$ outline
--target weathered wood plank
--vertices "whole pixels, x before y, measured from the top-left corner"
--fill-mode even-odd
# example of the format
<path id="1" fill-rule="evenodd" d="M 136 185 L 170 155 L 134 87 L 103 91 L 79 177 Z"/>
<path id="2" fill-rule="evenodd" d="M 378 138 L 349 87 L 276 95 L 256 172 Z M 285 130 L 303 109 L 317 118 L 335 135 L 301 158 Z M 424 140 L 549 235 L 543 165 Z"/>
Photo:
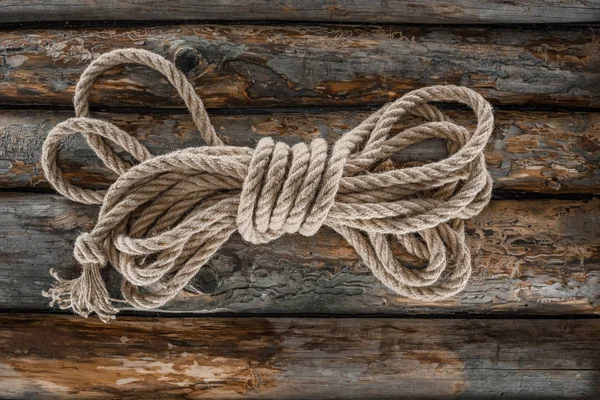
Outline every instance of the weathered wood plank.
<path id="1" fill-rule="evenodd" d="M 468 240 L 473 256 L 474 273 L 465 291 L 450 300 L 436 303 L 423 303 L 395 296 L 373 277 L 348 244 L 333 232 L 325 229 L 311 239 L 298 235 L 289 235 L 265 246 L 247 245 L 236 235 L 222 248 L 193 285 L 209 295 L 183 292 L 163 308 L 175 312 L 298 313 L 380 314 L 462 313 L 497 314 L 600 314 L 600 201 L 493 201 L 484 212 L 470 222 L 467 230 Z M 73 243 L 78 233 L 92 228 L 97 212 L 95 207 L 83 206 L 53 195 L 0 193 L 0 309 L 47 310 L 47 299 L 40 294 L 53 283 L 47 269 L 54 267 L 65 277 L 74 276 L 77 267 L 72 255 Z M 116 297 L 119 285 L 118 274 L 111 269 L 106 278 Z M 408 263 L 415 261 L 399 251 L 399 256 Z"/>
<path id="2" fill-rule="evenodd" d="M 565 0 L 522 0 L 514 3 L 501 0 L 455 0 L 451 2 L 436 0 L 390 0 L 383 2 L 374 2 L 367 0 L 358 0 L 341 2 L 329 0 L 311 0 L 307 1 L 283 0 L 275 2 L 268 0 L 233 1 L 229 0 L 204 0 L 200 6 L 195 0 L 174 0 L 163 2 L 154 0 L 120 1 L 46 0 L 32 4 L 21 0 L 4 0 L 0 6 L 0 23 L 51 21 L 91 21 L 122 20 L 128 21 L 145 20 L 191 20 L 246 21 L 256 20 L 275 21 L 369 22 L 386 23 L 464 24 L 527 23 L 573 23 L 596 22 L 600 21 L 600 2 L 596 0 L 580 0 L 576 2 Z"/>
<path id="3" fill-rule="evenodd" d="M 494 179 L 496 190 L 551 193 L 600 193 L 600 113 L 571 113 L 496 111 L 496 133 L 487 146 L 486 155 L 489 169 Z M 319 135 L 332 142 L 367 116 L 367 112 L 332 112 L 324 114 L 297 114 L 279 113 L 263 115 L 213 115 L 212 120 L 220 133 L 230 145 L 253 146 L 262 136 L 273 136 L 288 142 L 307 141 Z M 69 112 L 0 110 L 0 187 L 7 188 L 34 186 L 47 186 L 39 163 L 43 141 L 48 131 L 59 122 L 73 115 Z M 180 148 L 203 145 L 187 114 L 156 114 L 149 116 L 134 114 L 114 114 L 96 113 L 97 118 L 109 120 L 141 139 L 150 149 L 153 154 L 162 154 Z M 61 156 L 61 164 L 69 176 L 88 187 L 105 187 L 115 178 L 111 172 L 100 166 L 100 162 L 86 144 L 82 137 L 75 137 L 64 144 Z M 446 152 L 442 141 L 428 141 L 405 150 L 394 158 L 399 162 L 428 161 L 443 158 Z M 469 112 L 452 112 L 448 114 L 459 123 L 467 125 L 473 121 Z"/>
<path id="4" fill-rule="evenodd" d="M 555 320 L 366 319 L 172 318 L 122 318 L 106 326 L 94 319 L 53 315 L 9 315 L 0 316 L 0 398 L 228 398 L 253 397 L 266 398 L 357 399 L 372 398 L 551 399 L 562 398 L 595 399 L 600 395 L 600 320 Z"/>
<path id="5" fill-rule="evenodd" d="M 537 104 L 586 107 L 600 107 L 600 43 L 594 30 L 588 27 L 541 30 L 398 26 L 387 27 L 317 26 L 181 25 L 160 27 L 62 29 L 56 30 L 14 30 L 0 32 L 0 78 L 0 104 L 63 105 L 70 103 L 77 78 L 90 60 L 99 54 L 120 47 L 140 47 L 159 53 L 175 60 L 178 66 L 187 73 L 209 107 L 381 104 L 412 89 L 432 84 L 460 84 L 476 89 L 495 104 Z M 145 69 L 135 68 L 126 75 L 117 70 L 103 78 L 92 98 L 93 104 L 109 106 L 181 107 L 182 103 L 164 81 Z"/>

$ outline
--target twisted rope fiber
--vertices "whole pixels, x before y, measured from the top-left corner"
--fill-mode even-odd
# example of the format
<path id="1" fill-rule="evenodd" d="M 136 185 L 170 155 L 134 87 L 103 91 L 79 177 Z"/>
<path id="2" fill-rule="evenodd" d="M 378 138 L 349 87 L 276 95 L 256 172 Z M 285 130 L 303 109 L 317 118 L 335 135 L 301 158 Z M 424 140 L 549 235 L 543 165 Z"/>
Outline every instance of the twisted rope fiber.
<path id="1" fill-rule="evenodd" d="M 107 323 L 118 311 L 108 293 L 100 272 L 108 263 L 123 275 L 121 286 L 123 300 L 138 309 L 153 309 L 161 306 L 178 294 L 202 266 L 206 264 L 236 229 L 246 241 L 257 244 L 270 242 L 285 234 L 313 235 L 324 225 L 336 231 L 348 241 L 377 278 L 399 295 L 425 301 L 436 301 L 456 294 L 465 287 L 471 272 L 471 257 L 465 243 L 464 220 L 478 214 L 490 200 L 492 181 L 486 169 L 483 150 L 493 130 L 493 118 L 491 106 L 477 93 L 467 88 L 454 86 L 433 86 L 413 91 L 384 106 L 337 140 L 330 152 L 323 138 L 290 146 L 263 137 L 255 148 L 224 146 L 211 124 L 203 104 L 185 77 L 172 63 L 153 53 L 138 49 L 118 49 L 102 55 L 89 65 L 78 82 L 74 102 L 76 117 L 59 124 L 49 133 L 43 147 L 42 164 L 46 177 L 56 190 L 73 201 L 101 205 L 96 226 L 88 233 L 82 233 L 75 241 L 74 256 L 82 267 L 82 275 L 72 280 L 64 280 L 51 271 L 58 283 L 44 294 L 62 308 L 69 308 L 84 317 L 94 312 Z M 141 64 L 160 72 L 175 88 L 186 104 L 203 139 L 209 146 L 179 150 L 166 155 L 152 156 L 140 142 L 109 122 L 90 118 L 88 98 L 93 83 L 104 71 L 121 64 Z M 57 163 L 57 155 L 62 139 L 80 132 L 105 165 L 120 176 L 106 192 L 76 187 L 66 179 Z M 447 158 L 419 166 L 382 170 L 379 166 L 398 151 L 430 137 L 446 140 L 449 154 Z M 477 116 L 477 125 L 473 132 L 454 123 L 430 102 L 459 102 L 470 107 Z M 395 240 L 411 254 L 427 262 L 421 269 L 402 266 L 391 251 Z M 408 114 L 422 117 L 426 122 L 391 135 L 392 127 Z M 115 151 L 116 146 L 124 150 L 140 163 L 132 166 Z"/>

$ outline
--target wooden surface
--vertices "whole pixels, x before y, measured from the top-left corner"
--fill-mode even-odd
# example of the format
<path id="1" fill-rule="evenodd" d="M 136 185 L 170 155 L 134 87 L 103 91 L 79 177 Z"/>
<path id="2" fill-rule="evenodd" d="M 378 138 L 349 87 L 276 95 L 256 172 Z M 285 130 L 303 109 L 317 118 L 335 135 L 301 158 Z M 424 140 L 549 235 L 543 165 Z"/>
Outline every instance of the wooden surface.
<path id="1" fill-rule="evenodd" d="M 0 317 L 0 334 L 0 398 L 234 398 L 247 397 L 293 399 L 435 398 L 486 399 L 544 398 L 594 399 L 600 384 L 600 320 L 548 320 L 302 319 L 245 318 L 235 319 L 162 319 L 122 318 L 106 326 L 94 318 L 86 320 L 70 316 L 46 316 L 30 314 L 21 316 L 5 315 Z"/>
<path id="2" fill-rule="evenodd" d="M 515 1 L 493 0 L 455 0 L 451 1 L 429 0 L 390 0 L 379 2 L 364 0 L 343 1 L 323 0 L 280 0 L 276 2 L 268 0 L 204 0 L 200 3 L 193 0 L 172 0 L 168 1 L 146 0 L 127 1 L 85 0 L 48 0 L 40 1 L 4 0 L 0 6 L 0 23 L 52 21 L 160 20 L 177 20 L 181 21 L 196 20 L 241 21 L 247 20 L 280 21 L 365 22 L 444 24 L 515 23 L 569 23 L 598 22 L 600 18 L 600 2 L 596 0 L 525 0 Z"/>
<path id="3" fill-rule="evenodd" d="M 334 232 L 326 230 L 311 238 L 289 235 L 270 244 L 260 246 L 244 243 L 237 235 L 228 241 L 191 288 L 161 308 L 173 312 L 207 313 L 222 312 L 245 313 L 288 313 L 381 314 L 466 313 L 508 315 L 513 314 L 600 314 L 600 201 L 505 201 L 494 201 L 467 225 L 468 242 L 473 255 L 474 274 L 465 291 L 449 300 L 435 303 L 424 303 L 396 296 L 375 279 L 350 246 Z M 0 309 L 48 310 L 47 300 L 39 295 L 52 284 L 53 279 L 47 272 L 51 266 L 66 277 L 74 276 L 77 266 L 72 254 L 74 240 L 80 232 L 90 230 L 97 214 L 97 207 L 79 205 L 53 195 L 4 194 L 0 203 L 0 248 L 5 249 L 0 256 Z M 118 274 L 108 268 L 108 281 L 116 297 L 119 286 Z M 416 262 L 398 249 L 398 254 L 405 263 Z M 197 294 L 194 288 L 208 294 Z"/>
<path id="4" fill-rule="evenodd" d="M 596 113 L 562 112 L 496 111 L 496 132 L 487 145 L 486 158 L 497 191 L 514 191 L 556 194 L 577 193 L 600 193 L 600 115 Z M 322 136 L 332 143 L 342 134 L 358 124 L 368 116 L 367 112 L 336 111 L 325 113 L 271 113 L 259 115 L 211 115 L 212 120 L 221 136 L 231 145 L 253 147 L 262 136 L 271 136 L 290 143 Z M 59 122 L 73 116 L 73 112 L 39 111 L 12 111 L 0 110 L 0 188 L 47 187 L 40 164 L 41 148 L 47 132 Z M 142 140 L 153 154 L 160 154 L 186 147 L 204 145 L 188 114 L 117 114 L 95 113 L 96 117 L 111 121 Z M 81 137 L 73 137 L 62 146 L 60 164 L 68 175 L 81 185 L 89 187 L 106 187 L 116 177 L 103 166 Z M 442 141 L 426 141 L 397 154 L 394 159 L 399 164 L 437 160 L 445 156 L 445 147 Z M 449 115 L 460 124 L 471 125 L 475 116 L 468 112 L 449 111 Z"/>
<path id="5" fill-rule="evenodd" d="M 600 79 L 600 0 L 500 0 L 276 1 L 261 0 L 153 1 L 46 0 L 38 2 L 7 0 L 0 3 L 0 398 L 302 398 L 527 399 L 600 399 Z M 208 107 L 217 130 L 229 144 L 252 147 L 264 135 L 290 143 L 322 136 L 331 143 L 382 104 L 416 88 L 436 84 L 459 84 L 475 89 L 495 105 L 496 129 L 485 151 L 494 186 L 494 201 L 467 225 L 467 243 L 472 252 L 474 273 L 465 291 L 443 302 L 423 303 L 396 296 L 375 279 L 346 242 L 327 228 L 310 238 L 292 234 L 264 246 L 250 245 L 235 234 L 181 294 L 162 308 L 146 314 L 126 308 L 112 324 L 57 313 L 40 294 L 54 282 L 47 270 L 55 267 L 64 278 L 75 277 L 79 270 L 72 256 L 74 238 L 93 227 L 99 209 L 73 203 L 53 193 L 41 173 L 40 150 L 48 130 L 72 115 L 73 88 L 82 70 L 99 54 L 120 47 L 141 47 L 168 57 L 188 76 Z M 110 70 L 93 89 L 93 115 L 113 122 L 141 140 L 155 154 L 202 144 L 174 91 L 158 75 L 138 66 Z M 80 136 L 63 144 L 59 160 L 71 179 L 86 187 L 107 187 L 115 177 L 104 170 Z M 429 140 L 392 157 L 397 168 L 444 158 L 444 143 Z M 455 121 L 471 126 L 471 115 L 454 105 L 443 105 Z M 112 296 L 118 296 L 119 275 L 108 267 L 103 273 Z M 398 247 L 394 252 L 410 269 L 421 266 Z M 522 23 L 582 23 L 577 25 L 513 25 Z"/>
<path id="6" fill-rule="evenodd" d="M 70 104 L 77 78 L 91 59 L 106 51 L 121 47 L 145 48 L 175 60 L 176 64 L 187 73 L 208 107 L 229 107 L 379 105 L 412 89 L 435 84 L 457 84 L 472 87 L 497 105 L 536 105 L 598 108 L 600 104 L 600 42 L 591 27 L 556 27 L 552 29 L 504 29 L 398 26 L 346 26 L 179 25 L 151 27 L 32 30 L 6 30 L 1 35 L 3 62 L 0 71 L 0 105 L 54 106 Z M 124 76 L 119 69 L 105 75 L 92 97 L 92 104 L 112 107 L 127 106 L 181 107 L 182 103 L 164 81 L 141 67 Z"/>

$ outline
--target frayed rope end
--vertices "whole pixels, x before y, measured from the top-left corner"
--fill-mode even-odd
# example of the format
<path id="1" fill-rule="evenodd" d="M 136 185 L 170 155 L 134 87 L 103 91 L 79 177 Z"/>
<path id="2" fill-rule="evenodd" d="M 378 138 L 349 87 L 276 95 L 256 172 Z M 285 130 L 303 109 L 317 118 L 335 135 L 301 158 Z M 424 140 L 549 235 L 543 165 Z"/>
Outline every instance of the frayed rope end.
<path id="1" fill-rule="evenodd" d="M 52 288 L 47 291 L 43 291 L 42 295 L 51 299 L 50 306 L 58 305 L 60 309 L 72 309 L 73 312 L 87 318 L 90 314 L 95 313 L 103 322 L 107 323 L 114 319 L 119 310 L 113 306 L 104 282 L 100 274 L 100 266 L 97 264 L 88 264 L 83 267 L 82 275 L 72 280 L 65 280 L 59 277 L 55 270 L 51 269 L 50 274 L 55 278 L 57 282 Z"/>

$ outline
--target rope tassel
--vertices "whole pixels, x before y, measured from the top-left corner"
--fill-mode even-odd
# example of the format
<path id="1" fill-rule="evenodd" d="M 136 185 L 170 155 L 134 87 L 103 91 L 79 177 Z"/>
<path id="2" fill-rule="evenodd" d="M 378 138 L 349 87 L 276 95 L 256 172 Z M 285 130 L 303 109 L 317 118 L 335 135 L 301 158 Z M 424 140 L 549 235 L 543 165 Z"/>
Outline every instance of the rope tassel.
<path id="1" fill-rule="evenodd" d="M 100 271 L 106 263 L 106 259 L 101 248 L 96 243 L 90 234 L 84 233 L 77 238 L 74 253 L 75 258 L 82 266 L 82 273 L 79 277 L 72 280 L 65 280 L 59 277 L 52 268 L 49 273 L 57 280 L 57 285 L 42 294 L 52 299 L 50 306 L 56 304 L 62 309 L 72 309 L 74 313 L 86 317 L 94 313 L 104 322 L 110 321 L 118 311 L 112 304 L 104 281 L 101 276 Z"/>
<path id="2" fill-rule="evenodd" d="M 59 193 L 76 202 L 101 205 L 97 223 L 91 232 L 82 234 L 76 239 L 74 255 L 82 268 L 82 276 L 70 281 L 62 280 L 51 270 L 58 284 L 44 294 L 55 304 L 84 316 L 94 313 L 107 323 L 118 311 L 110 298 L 100 272 L 108 264 L 122 275 L 121 291 L 124 301 L 138 309 L 153 309 L 161 306 L 177 295 L 236 230 L 250 243 L 267 243 L 287 234 L 315 235 L 324 224 L 343 236 L 380 281 L 397 294 L 423 301 L 435 301 L 447 298 L 463 290 L 471 275 L 471 257 L 465 242 L 464 221 L 479 213 L 491 199 L 492 181 L 486 169 L 483 151 L 493 129 L 492 107 L 477 93 L 467 88 L 454 86 L 434 86 L 412 91 L 377 111 L 330 146 L 321 138 L 291 146 L 263 137 L 254 148 L 224 146 L 210 122 L 203 103 L 185 77 L 172 63 L 153 53 L 137 49 L 119 49 L 102 55 L 89 65 L 78 82 L 74 101 L 76 117 L 54 126 L 43 145 L 42 164 L 46 178 Z M 175 88 L 186 104 L 203 139 L 209 146 L 184 149 L 154 158 L 141 143 L 116 126 L 90 117 L 88 99 L 92 84 L 104 71 L 121 64 L 141 64 L 160 72 Z M 107 167 L 120 176 L 106 192 L 76 187 L 65 178 L 56 160 L 61 141 L 68 135 L 84 134 L 88 143 Z M 377 167 L 404 148 L 428 138 L 442 139 L 447 142 L 448 156 L 444 159 L 415 167 L 390 169 L 380 172 Z M 472 131 L 454 123 L 430 102 L 458 102 L 471 108 L 477 117 L 477 127 Z M 392 252 L 393 240 L 427 264 L 422 269 L 405 268 Z M 392 129 L 406 115 L 420 116 L 425 122 L 397 133 Z M 133 167 L 115 152 L 114 147 L 120 147 L 139 162 Z"/>
<path id="3" fill-rule="evenodd" d="M 79 277 L 72 280 L 65 280 L 59 277 L 52 268 L 49 273 L 57 280 L 57 285 L 42 293 L 43 295 L 52 299 L 50 306 L 57 305 L 62 309 L 72 309 L 73 312 L 84 317 L 87 317 L 94 312 L 104 322 L 108 322 L 114 318 L 118 310 L 112 306 L 112 302 L 108 295 L 105 285 L 100 274 L 100 268 L 97 266 L 85 267 L 82 273 Z"/>

